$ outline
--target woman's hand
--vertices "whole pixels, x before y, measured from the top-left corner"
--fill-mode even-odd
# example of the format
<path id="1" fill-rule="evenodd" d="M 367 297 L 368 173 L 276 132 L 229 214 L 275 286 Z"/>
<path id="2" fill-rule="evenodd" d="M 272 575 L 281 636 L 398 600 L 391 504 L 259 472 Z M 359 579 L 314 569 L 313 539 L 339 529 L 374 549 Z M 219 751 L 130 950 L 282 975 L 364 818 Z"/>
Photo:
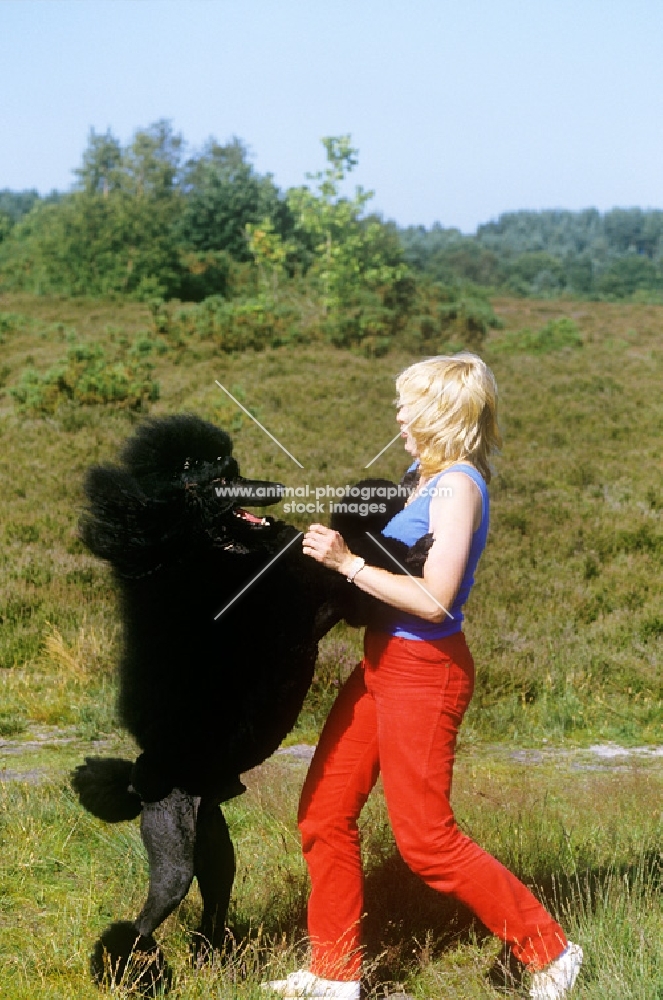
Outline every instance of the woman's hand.
<path id="1" fill-rule="evenodd" d="M 312 524 L 304 535 L 303 544 L 303 552 L 324 565 L 345 575 L 349 572 L 355 557 L 351 553 L 340 533 L 320 524 Z"/>

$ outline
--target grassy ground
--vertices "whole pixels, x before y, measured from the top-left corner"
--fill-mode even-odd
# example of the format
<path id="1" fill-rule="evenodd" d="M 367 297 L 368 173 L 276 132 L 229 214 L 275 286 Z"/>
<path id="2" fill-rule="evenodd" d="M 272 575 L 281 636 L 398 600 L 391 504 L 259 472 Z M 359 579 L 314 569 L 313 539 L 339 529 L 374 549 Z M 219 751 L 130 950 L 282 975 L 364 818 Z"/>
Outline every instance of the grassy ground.
<path id="1" fill-rule="evenodd" d="M 542 892 L 590 957 L 577 996 L 660 999 L 663 994 L 663 920 L 660 903 L 661 772 L 652 764 L 627 764 L 623 770 L 579 769 L 573 759 L 554 755 L 533 766 L 509 758 L 509 747 L 558 748 L 612 739 L 627 745 L 660 741 L 663 716 L 660 663 L 663 623 L 659 601 L 663 540 L 660 465 L 663 307 L 625 304 L 502 300 L 493 303 L 505 327 L 491 334 L 483 352 L 500 384 L 505 445 L 492 486 L 493 531 L 467 611 L 467 631 L 478 667 L 478 690 L 465 727 L 454 802 L 465 829 Z M 5 388 L 0 396 L 2 547 L 0 551 L 0 734 L 4 770 L 25 776 L 0 785 L 0 994 L 14 998 L 94 996 L 85 968 L 90 942 L 109 919 L 133 914 L 142 901 L 146 871 L 136 824 L 107 828 L 80 811 L 67 789 L 66 772 L 93 745 L 121 754 L 128 748 L 114 717 L 113 667 L 118 641 L 114 600 L 107 570 L 84 552 L 76 536 L 83 471 L 92 462 L 112 460 L 137 417 L 128 411 L 75 407 L 43 419 L 19 414 L 9 392 L 28 362 L 42 372 L 65 353 L 68 332 L 103 343 L 150 328 L 150 312 L 140 304 L 3 297 L 1 303 L 0 373 Z M 289 485 L 342 485 L 362 477 L 364 465 L 395 435 L 393 375 L 413 359 L 396 353 L 372 360 L 318 345 L 223 357 L 204 342 L 155 357 L 162 395 L 152 412 L 194 411 L 231 429 L 243 474 L 277 478 Z M 241 862 L 231 918 L 240 945 L 224 965 L 194 975 L 187 967 L 187 929 L 195 922 L 195 894 L 168 922 L 161 937 L 176 969 L 176 997 L 257 996 L 260 977 L 292 966 L 301 936 L 306 885 L 293 823 L 302 765 L 280 756 L 252 776 L 248 794 L 227 808 Z M 368 874 L 367 933 L 376 994 L 390 981 L 421 997 L 496 997 L 486 977 L 498 947 L 461 913 L 424 893 L 395 859 L 379 794 L 364 817 Z M 360 636 L 339 627 L 324 642 L 313 689 L 290 742 L 312 742 L 338 685 L 359 654 Z M 519 349 L 517 332 L 562 316 L 574 319 L 583 346 L 545 353 Z M 217 378 L 306 466 L 302 473 L 215 385 Z M 371 469 L 371 474 L 399 478 L 406 462 L 397 442 Z M 303 527 L 306 515 L 287 516 Z"/>
<path id="2" fill-rule="evenodd" d="M 663 987 L 663 916 L 660 903 L 660 809 L 663 786 L 662 768 L 630 761 L 617 770 L 551 759 L 542 765 L 513 761 L 497 750 L 480 753 L 469 747 L 458 756 L 455 807 L 462 826 L 532 886 L 556 914 L 572 938 L 582 943 L 588 958 L 577 992 L 578 1000 L 659 1000 Z M 131 916 L 141 907 L 146 889 L 146 865 L 136 823 L 107 827 L 79 809 L 60 771 L 43 785 L 9 782 L 1 786 L 2 832 L 0 943 L 2 995 L 14 999 L 94 997 L 97 990 L 88 983 L 86 963 L 92 941 L 112 919 Z M 296 799 L 306 765 L 289 755 L 280 755 L 247 777 L 248 793 L 225 808 L 238 856 L 238 874 L 229 920 L 237 945 L 215 966 L 196 972 L 189 966 L 188 933 L 199 919 L 199 899 L 195 888 L 158 934 L 175 971 L 175 998 L 258 997 L 260 980 L 288 971 L 305 961 L 304 914 L 307 885 L 295 827 Z M 505 979 L 500 948 L 463 910 L 425 889 L 403 866 L 394 851 L 380 792 L 373 796 L 363 818 L 367 910 L 366 927 L 369 991 L 376 997 L 403 989 L 420 998 L 495 998 L 504 994 Z M 509 995 L 520 996 L 523 988 L 507 981 Z"/>

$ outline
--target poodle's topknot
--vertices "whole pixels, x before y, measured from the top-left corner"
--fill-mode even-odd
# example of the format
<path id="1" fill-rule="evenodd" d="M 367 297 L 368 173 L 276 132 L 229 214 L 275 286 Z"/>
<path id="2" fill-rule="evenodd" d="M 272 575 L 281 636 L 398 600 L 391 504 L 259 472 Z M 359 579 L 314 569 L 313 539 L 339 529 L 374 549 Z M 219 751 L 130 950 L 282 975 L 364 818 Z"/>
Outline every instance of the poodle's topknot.
<path id="1" fill-rule="evenodd" d="M 228 434 L 213 424 L 194 415 L 183 414 L 151 419 L 140 425 L 135 433 L 126 443 L 121 454 L 122 463 L 143 488 L 149 492 L 151 485 L 169 476 L 173 479 L 178 479 L 189 471 L 204 465 L 213 466 L 218 476 L 228 479 L 235 479 L 239 474 L 239 467 L 232 455 L 232 440 Z"/>

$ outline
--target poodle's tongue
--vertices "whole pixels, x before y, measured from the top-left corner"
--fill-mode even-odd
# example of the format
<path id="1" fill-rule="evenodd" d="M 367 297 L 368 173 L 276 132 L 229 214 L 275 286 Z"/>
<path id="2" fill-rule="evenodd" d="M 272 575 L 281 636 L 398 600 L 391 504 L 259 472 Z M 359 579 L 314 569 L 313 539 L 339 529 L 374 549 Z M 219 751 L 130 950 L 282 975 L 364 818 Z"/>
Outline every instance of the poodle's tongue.
<path id="1" fill-rule="evenodd" d="M 261 525 L 265 523 L 265 519 L 261 517 L 257 517 L 246 510 L 242 508 L 236 508 L 235 512 L 237 516 L 238 516 L 252 524 L 261 524 Z"/>

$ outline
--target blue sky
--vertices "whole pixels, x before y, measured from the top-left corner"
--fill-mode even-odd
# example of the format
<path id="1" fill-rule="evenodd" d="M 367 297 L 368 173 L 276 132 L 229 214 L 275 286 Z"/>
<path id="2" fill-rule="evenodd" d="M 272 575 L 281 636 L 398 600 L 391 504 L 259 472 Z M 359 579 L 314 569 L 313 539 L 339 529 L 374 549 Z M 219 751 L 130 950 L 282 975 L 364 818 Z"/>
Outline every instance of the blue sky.
<path id="1" fill-rule="evenodd" d="M 136 128 L 166 116 L 195 150 L 210 134 L 222 141 L 236 134 L 250 146 L 258 171 L 271 171 L 282 188 L 303 182 L 305 173 L 324 165 L 320 137 L 350 132 L 361 156 L 354 180 L 377 192 L 372 205 L 401 224 L 456 226 L 466 232 L 507 210 L 628 206 L 663 207 L 663 3 L 659 0 L 269 0 L 0 0 L 0 188 L 68 189 L 91 128 L 112 131 L 125 143 Z"/>

